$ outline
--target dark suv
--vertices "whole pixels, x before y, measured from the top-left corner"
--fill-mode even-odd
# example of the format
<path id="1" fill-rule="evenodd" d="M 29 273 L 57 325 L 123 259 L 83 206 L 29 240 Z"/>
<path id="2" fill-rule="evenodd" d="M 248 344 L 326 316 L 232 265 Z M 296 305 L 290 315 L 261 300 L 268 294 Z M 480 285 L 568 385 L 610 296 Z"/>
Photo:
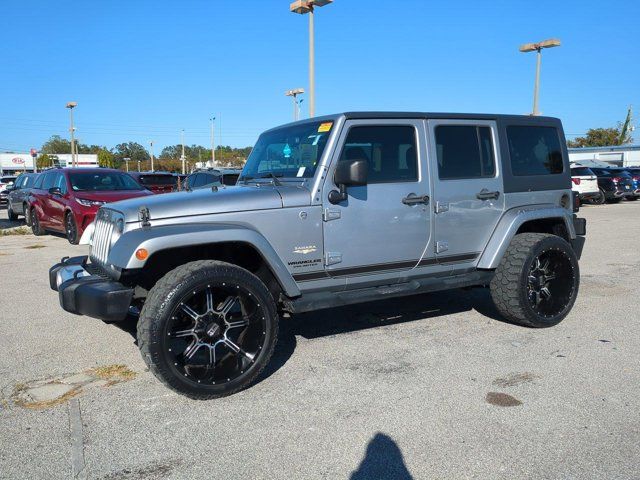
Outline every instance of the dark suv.
<path id="1" fill-rule="evenodd" d="M 155 193 L 167 193 L 177 191 L 178 177 L 168 172 L 128 172 L 141 186 Z"/>
<path id="2" fill-rule="evenodd" d="M 13 221 L 17 220 L 19 215 L 24 215 L 26 224 L 30 225 L 28 205 L 28 200 L 29 194 L 39 174 L 35 173 L 26 173 L 19 176 L 12 187 L 7 188 L 8 192 L 7 199 L 7 210 L 9 220 Z"/>
<path id="3" fill-rule="evenodd" d="M 597 177 L 598 185 L 600 192 L 600 196 L 592 201 L 593 203 L 602 204 L 606 202 L 611 203 L 617 203 L 624 198 L 631 200 L 635 200 L 633 178 L 626 170 L 617 168 L 602 168 L 592 167 L 591 169 Z"/>

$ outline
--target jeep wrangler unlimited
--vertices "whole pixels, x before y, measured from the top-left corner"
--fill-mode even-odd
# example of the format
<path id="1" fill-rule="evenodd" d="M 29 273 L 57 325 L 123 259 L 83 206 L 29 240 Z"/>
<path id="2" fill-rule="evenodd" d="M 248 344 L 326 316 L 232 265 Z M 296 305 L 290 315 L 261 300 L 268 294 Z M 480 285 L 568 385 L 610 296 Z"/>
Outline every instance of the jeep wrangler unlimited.
<path id="1" fill-rule="evenodd" d="M 573 213 L 570 170 L 561 121 L 546 117 L 458 114 L 353 112 L 300 121 L 266 131 L 258 138 L 236 186 L 222 186 L 123 201 L 103 206 L 80 241 L 90 245 L 90 255 L 65 259 L 50 269 L 50 284 L 65 311 L 114 322 L 137 317 L 137 337 L 142 356 L 155 376 L 177 392 L 199 400 L 229 395 L 251 384 L 270 360 L 277 340 L 279 313 L 295 313 L 381 299 L 470 286 L 488 287 L 499 312 L 510 321 L 530 327 L 548 327 L 558 323 L 570 312 L 579 290 L 579 260 L 587 223 Z"/>

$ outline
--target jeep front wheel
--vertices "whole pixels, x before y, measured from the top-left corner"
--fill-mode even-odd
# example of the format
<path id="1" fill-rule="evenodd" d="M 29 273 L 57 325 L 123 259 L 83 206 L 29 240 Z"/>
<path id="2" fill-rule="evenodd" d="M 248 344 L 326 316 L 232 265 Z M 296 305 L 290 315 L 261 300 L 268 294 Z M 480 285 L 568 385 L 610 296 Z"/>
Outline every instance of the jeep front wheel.
<path id="1" fill-rule="evenodd" d="M 580 282 L 578 262 L 574 251 L 564 239 L 555 235 L 539 233 L 523 233 L 515 236 L 511 242 L 495 273 L 490 285 L 491 296 L 499 312 L 509 320 L 522 325 L 539 328 L 556 325 L 569 313 L 576 299 Z"/>
<path id="2" fill-rule="evenodd" d="M 152 288 L 141 312 L 137 330 L 138 343 L 143 357 L 153 374 L 174 391 L 194 399 L 210 399 L 229 395 L 247 387 L 255 380 L 270 360 L 277 340 L 278 326 L 278 315 L 273 297 L 261 280 L 248 271 L 237 266 L 217 261 L 196 261 L 181 266 L 168 273 Z"/>

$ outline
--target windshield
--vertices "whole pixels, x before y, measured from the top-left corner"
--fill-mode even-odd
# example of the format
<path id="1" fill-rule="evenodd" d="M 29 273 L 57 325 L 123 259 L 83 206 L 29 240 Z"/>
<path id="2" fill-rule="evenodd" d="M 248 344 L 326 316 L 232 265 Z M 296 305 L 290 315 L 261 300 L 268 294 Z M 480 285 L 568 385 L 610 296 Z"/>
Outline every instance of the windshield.
<path id="1" fill-rule="evenodd" d="M 248 158 L 239 180 L 249 180 L 259 178 L 285 177 L 300 178 L 310 178 L 314 175 L 316 168 L 324 150 L 333 125 L 332 121 L 304 123 L 267 132 L 261 135 Z"/>
<path id="2" fill-rule="evenodd" d="M 69 174 L 69 178 L 73 191 L 109 191 L 132 190 L 142 190 L 142 187 L 132 178 L 127 174 L 115 172 L 100 172 L 82 173 L 74 172 Z"/>

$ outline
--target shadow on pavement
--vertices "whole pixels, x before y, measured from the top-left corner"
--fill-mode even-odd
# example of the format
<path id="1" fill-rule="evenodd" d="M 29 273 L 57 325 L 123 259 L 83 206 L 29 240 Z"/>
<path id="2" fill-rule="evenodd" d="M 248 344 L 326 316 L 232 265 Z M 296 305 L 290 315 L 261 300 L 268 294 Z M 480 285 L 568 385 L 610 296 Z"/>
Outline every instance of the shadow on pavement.
<path id="1" fill-rule="evenodd" d="M 256 382 L 258 383 L 266 379 L 283 367 L 295 351 L 298 336 L 308 339 L 319 338 L 432 318 L 475 310 L 488 318 L 507 323 L 497 312 L 486 288 L 461 289 L 383 300 L 356 305 L 322 310 L 280 319 L 279 338 L 272 358 Z M 136 343 L 136 329 L 137 317 L 130 317 L 126 320 L 112 325 L 130 334 Z"/>
<path id="2" fill-rule="evenodd" d="M 392 438 L 382 433 L 377 433 L 369 443 L 364 458 L 356 471 L 352 473 L 350 480 L 376 480 L 380 479 L 393 480 L 412 480 L 413 478 L 405 464 L 401 450 Z"/>

